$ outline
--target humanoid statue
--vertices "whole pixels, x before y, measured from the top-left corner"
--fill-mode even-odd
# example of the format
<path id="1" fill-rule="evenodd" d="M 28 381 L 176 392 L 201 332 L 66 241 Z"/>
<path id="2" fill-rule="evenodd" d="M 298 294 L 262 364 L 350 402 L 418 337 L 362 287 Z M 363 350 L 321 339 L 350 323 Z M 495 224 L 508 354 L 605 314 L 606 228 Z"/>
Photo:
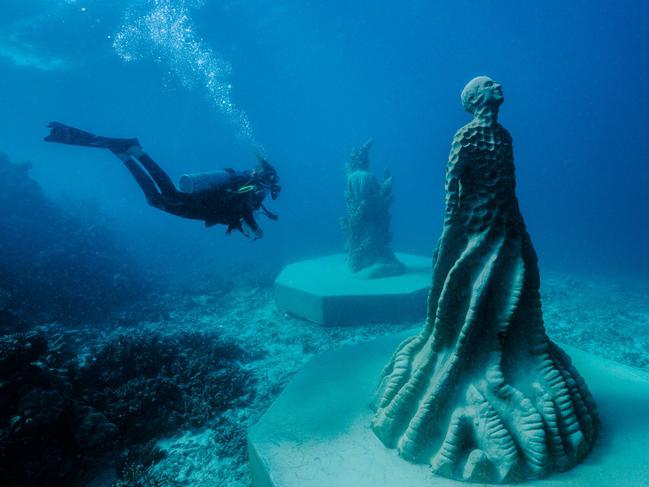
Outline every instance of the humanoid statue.
<path id="1" fill-rule="evenodd" d="M 511 135 L 497 122 L 498 109 L 504 100 L 501 85 L 482 75 L 469 82 L 461 93 L 462 105 L 475 117 L 455 134 L 447 166 L 444 228 L 435 252 L 432 287 L 429 295 L 427 320 L 420 334 L 403 341 L 384 370 L 375 400 L 372 429 L 388 448 L 396 448 L 403 458 L 418 463 L 430 463 L 434 473 L 455 479 L 482 482 L 508 482 L 543 477 L 550 472 L 566 470 L 578 464 L 590 451 L 597 436 L 598 422 L 595 403 L 587 387 L 568 356 L 546 336 L 542 316 L 537 258 L 520 212 L 516 195 Z"/>
<path id="2" fill-rule="evenodd" d="M 352 271 L 362 278 L 377 278 L 398 275 L 404 272 L 404 265 L 398 261 L 391 249 L 390 217 L 389 208 L 392 202 L 392 177 L 387 173 L 381 185 L 369 171 L 369 151 L 373 143 L 371 139 L 359 149 L 355 148 L 352 152 L 351 159 L 347 166 L 347 184 L 345 195 L 347 206 L 347 214 L 342 220 L 342 226 L 347 236 L 346 248 L 348 255 L 348 263 Z"/>

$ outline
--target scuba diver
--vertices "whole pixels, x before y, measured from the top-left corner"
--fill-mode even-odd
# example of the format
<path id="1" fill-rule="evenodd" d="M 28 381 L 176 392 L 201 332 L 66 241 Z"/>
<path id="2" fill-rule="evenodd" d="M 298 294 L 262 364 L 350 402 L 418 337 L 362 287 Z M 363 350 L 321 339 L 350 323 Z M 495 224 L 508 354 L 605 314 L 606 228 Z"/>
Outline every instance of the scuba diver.
<path id="1" fill-rule="evenodd" d="M 277 172 L 271 164 L 258 155 L 259 163 L 252 171 L 236 171 L 229 168 L 205 174 L 183 175 L 178 190 L 168 175 L 151 157 L 144 153 L 137 139 L 113 138 L 98 136 L 58 122 L 51 122 L 47 127 L 51 129 L 51 133 L 45 137 L 44 141 L 82 146 L 108 149 L 120 159 L 129 170 L 143 191 L 148 202 L 152 206 L 168 213 L 189 219 L 204 220 L 206 228 L 218 224 L 227 225 L 227 235 L 236 229 L 249 238 L 255 240 L 263 236 L 263 232 L 255 220 L 254 213 L 258 210 L 272 220 L 277 220 L 278 216 L 265 208 L 262 202 L 268 192 L 274 201 L 279 195 L 281 189 Z"/>

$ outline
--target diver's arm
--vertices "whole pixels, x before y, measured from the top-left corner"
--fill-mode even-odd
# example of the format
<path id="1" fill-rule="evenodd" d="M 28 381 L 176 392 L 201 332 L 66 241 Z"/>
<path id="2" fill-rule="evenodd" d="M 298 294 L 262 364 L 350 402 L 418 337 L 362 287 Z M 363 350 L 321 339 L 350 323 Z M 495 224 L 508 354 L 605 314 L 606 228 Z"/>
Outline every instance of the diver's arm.
<path id="1" fill-rule="evenodd" d="M 263 214 L 267 216 L 270 219 L 274 221 L 277 221 L 278 219 L 278 215 L 268 210 L 263 204 L 264 203 L 260 203 L 260 207 L 262 210 Z"/>

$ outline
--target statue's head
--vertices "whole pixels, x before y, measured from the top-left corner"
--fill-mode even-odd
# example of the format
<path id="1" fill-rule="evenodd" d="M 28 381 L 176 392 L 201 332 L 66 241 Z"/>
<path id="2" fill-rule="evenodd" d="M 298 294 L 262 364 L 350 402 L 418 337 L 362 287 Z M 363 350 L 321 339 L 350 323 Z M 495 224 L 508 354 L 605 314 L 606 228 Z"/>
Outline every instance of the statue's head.
<path id="1" fill-rule="evenodd" d="M 470 113 L 475 114 L 485 108 L 489 107 L 497 109 L 504 101 L 504 98 L 501 85 L 490 78 L 486 76 L 478 76 L 467 83 L 461 94 L 461 100 L 464 107 Z"/>
<path id="2" fill-rule="evenodd" d="M 348 172 L 359 171 L 367 171 L 369 167 L 369 152 L 371 148 L 374 140 L 370 138 L 364 145 L 359 148 L 353 148 L 350 160 L 346 166 Z"/>

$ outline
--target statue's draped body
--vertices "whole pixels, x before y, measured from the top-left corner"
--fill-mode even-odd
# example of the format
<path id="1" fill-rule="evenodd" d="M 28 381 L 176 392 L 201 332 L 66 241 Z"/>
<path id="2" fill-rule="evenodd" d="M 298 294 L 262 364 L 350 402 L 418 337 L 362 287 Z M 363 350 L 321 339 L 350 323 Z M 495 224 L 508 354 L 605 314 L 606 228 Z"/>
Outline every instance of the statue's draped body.
<path id="1" fill-rule="evenodd" d="M 347 214 L 342 220 L 342 227 L 347 237 L 346 247 L 348 263 L 352 271 L 362 278 L 380 278 L 402 274 L 406 267 L 398 261 L 390 247 L 391 238 L 390 227 L 390 206 L 393 201 L 391 176 L 387 175 L 380 185 L 374 175 L 369 172 L 369 151 L 372 145 L 371 139 L 360 148 L 355 148 L 346 167 L 347 181 L 345 196 L 347 207 Z"/>
<path id="2" fill-rule="evenodd" d="M 444 229 L 435 251 L 432 286 L 429 295 L 427 320 L 421 333 L 401 344 L 384 370 L 374 403 L 373 431 L 388 447 L 397 448 L 402 458 L 419 463 L 430 463 L 435 473 L 455 479 L 485 482 L 521 481 L 572 468 L 588 454 L 596 438 L 598 423 L 594 399 L 567 355 L 546 336 L 543 322 L 537 259 L 517 202 L 511 136 L 496 120 L 503 98 L 500 85 L 487 77 L 477 77 L 466 86 L 462 94 L 463 105 L 475 117 L 454 136 L 447 168 Z"/>

